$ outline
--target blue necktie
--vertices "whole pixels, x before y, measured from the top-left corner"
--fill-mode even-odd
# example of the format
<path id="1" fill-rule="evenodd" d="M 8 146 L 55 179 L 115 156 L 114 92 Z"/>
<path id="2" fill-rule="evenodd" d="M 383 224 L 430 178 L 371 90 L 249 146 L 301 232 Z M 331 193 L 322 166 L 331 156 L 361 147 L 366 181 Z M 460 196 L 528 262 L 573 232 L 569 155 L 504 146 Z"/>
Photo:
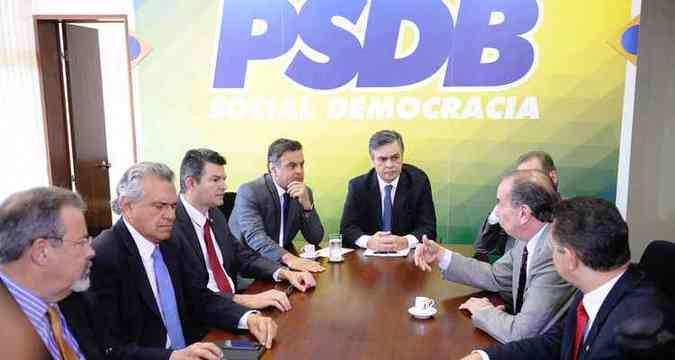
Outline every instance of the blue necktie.
<path id="1" fill-rule="evenodd" d="M 385 186 L 385 193 L 384 204 L 382 224 L 382 231 L 391 231 L 392 225 L 392 205 L 391 192 L 394 186 L 390 184 Z"/>
<path id="2" fill-rule="evenodd" d="M 176 301 L 174 289 L 168 270 L 165 264 L 159 247 L 156 247 L 152 254 L 153 263 L 161 309 L 163 316 L 165 325 L 171 344 L 171 349 L 181 349 L 185 347 L 185 341 L 179 316 Z"/>

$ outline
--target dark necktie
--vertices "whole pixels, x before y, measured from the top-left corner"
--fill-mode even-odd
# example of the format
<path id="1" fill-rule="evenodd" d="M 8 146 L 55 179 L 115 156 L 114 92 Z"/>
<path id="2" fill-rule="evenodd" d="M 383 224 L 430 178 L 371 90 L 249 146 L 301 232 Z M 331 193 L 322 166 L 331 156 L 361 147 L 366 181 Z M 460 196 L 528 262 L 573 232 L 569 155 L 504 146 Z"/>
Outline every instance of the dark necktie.
<path id="1" fill-rule="evenodd" d="M 527 275 L 527 271 L 528 251 L 526 245 L 523 251 L 522 260 L 519 277 L 518 290 L 516 295 L 515 314 L 518 314 L 521 310 L 523 303 L 524 294 Z"/>
<path id="2" fill-rule="evenodd" d="M 208 218 L 204 225 L 204 241 L 206 246 L 209 264 L 209 266 L 213 274 L 215 280 L 219 289 L 223 293 L 233 293 L 233 290 L 228 280 L 225 272 L 218 259 L 215 249 L 213 240 L 211 234 L 211 230 Z"/>
<path id="3" fill-rule="evenodd" d="M 165 325 L 171 344 L 171 349 L 181 349 L 185 347 L 185 340 L 183 334 L 181 322 L 179 317 L 173 285 L 168 270 L 164 261 L 159 247 L 156 247 L 152 254 L 153 262 L 161 311 Z"/>
<path id="4" fill-rule="evenodd" d="M 584 335 L 588 320 L 588 315 L 586 311 L 582 301 L 580 301 L 578 307 L 577 305 L 576 329 L 574 347 L 573 360 L 577 360 L 579 357 L 580 349 L 583 342 Z"/>
<path id="5" fill-rule="evenodd" d="M 382 231 L 391 231 L 392 227 L 392 205 L 391 192 L 393 188 L 393 185 L 389 184 L 385 186 L 385 193 L 383 213 L 382 220 Z"/>
<path id="6" fill-rule="evenodd" d="M 283 228 L 282 239 L 285 244 L 286 240 L 284 237 L 288 229 L 288 215 L 290 199 L 290 195 L 288 193 L 284 193 L 283 195 L 282 212 L 282 217 L 281 222 L 282 220 Z"/>

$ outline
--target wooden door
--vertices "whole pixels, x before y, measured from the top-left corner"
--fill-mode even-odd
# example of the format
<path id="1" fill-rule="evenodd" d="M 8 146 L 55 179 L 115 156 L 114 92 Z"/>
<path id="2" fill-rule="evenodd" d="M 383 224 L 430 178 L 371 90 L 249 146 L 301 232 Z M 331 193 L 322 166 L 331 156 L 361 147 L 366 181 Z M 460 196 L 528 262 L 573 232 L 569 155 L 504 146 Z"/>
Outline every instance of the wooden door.
<path id="1" fill-rule="evenodd" d="M 98 30 L 66 22 L 64 26 L 64 41 L 70 121 L 75 183 L 76 191 L 82 195 L 87 205 L 86 218 L 90 234 L 94 236 L 113 225 L 110 204 L 110 190 L 108 169 L 111 165 L 108 161 L 105 128 L 105 122 L 98 36 Z"/>

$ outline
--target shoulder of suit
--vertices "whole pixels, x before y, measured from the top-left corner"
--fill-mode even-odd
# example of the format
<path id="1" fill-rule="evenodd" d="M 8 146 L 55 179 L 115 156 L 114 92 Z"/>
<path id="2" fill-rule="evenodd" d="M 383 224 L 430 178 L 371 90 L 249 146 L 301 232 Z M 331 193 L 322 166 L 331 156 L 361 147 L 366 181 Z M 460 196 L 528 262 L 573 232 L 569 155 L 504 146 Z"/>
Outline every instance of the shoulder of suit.
<path id="1" fill-rule="evenodd" d="M 426 178 L 427 174 L 421 169 L 415 166 L 410 164 L 404 163 L 402 167 L 402 172 L 407 172 L 413 176 L 418 176 Z"/>
<path id="2" fill-rule="evenodd" d="M 375 175 L 375 171 L 376 170 L 372 169 L 365 173 L 352 178 L 349 182 L 351 184 L 358 185 L 362 184 L 367 183 L 369 179 L 373 176 L 377 176 Z"/>

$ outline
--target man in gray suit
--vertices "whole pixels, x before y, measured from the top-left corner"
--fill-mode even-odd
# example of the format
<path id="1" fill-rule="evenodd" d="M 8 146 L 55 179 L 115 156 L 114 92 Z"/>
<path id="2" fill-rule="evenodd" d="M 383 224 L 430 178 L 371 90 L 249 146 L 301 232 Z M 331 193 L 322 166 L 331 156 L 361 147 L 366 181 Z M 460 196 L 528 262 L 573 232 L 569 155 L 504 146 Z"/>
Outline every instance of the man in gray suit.
<path id="1" fill-rule="evenodd" d="M 459 307 L 471 312 L 473 324 L 503 343 L 530 337 L 545 332 L 561 317 L 572 299 L 575 289 L 557 273 L 553 263 L 550 245 L 547 239 L 549 231 L 553 205 L 559 201 L 559 196 L 550 180 L 544 173 L 534 170 L 514 171 L 502 179 L 498 188 L 496 213 L 502 228 L 511 236 L 518 240 L 514 246 L 492 265 L 452 252 L 427 239 L 415 250 L 415 264 L 423 270 L 430 271 L 432 263 L 439 263 L 444 279 L 495 292 L 510 293 L 514 304 L 510 312 L 505 311 L 504 306 L 495 306 L 485 298 L 471 298 Z"/>
<path id="2" fill-rule="evenodd" d="M 319 263 L 293 255 L 293 239 L 300 230 L 308 243 L 317 244 L 323 239 L 324 230 L 314 203 L 311 189 L 304 182 L 304 158 L 301 145 L 298 141 L 281 138 L 273 142 L 268 149 L 268 173 L 252 181 L 240 186 L 229 222 L 230 231 L 240 240 L 244 241 L 252 248 L 271 260 L 284 263 L 293 269 L 301 271 L 319 272 L 325 270 Z"/>

